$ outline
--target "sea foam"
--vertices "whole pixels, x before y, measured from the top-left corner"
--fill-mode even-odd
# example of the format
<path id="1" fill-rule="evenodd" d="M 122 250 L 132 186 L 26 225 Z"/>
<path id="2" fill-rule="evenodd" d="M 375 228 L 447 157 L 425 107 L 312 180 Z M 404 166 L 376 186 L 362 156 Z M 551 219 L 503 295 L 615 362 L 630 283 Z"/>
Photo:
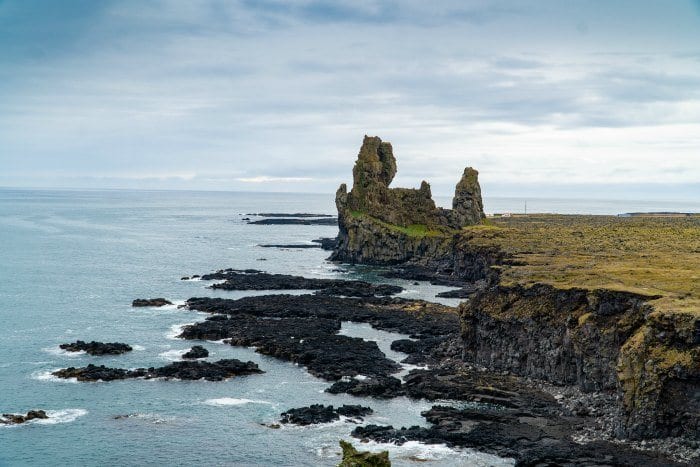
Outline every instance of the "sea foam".
<path id="1" fill-rule="evenodd" d="M 263 404 L 272 405 L 272 403 L 268 401 L 260 400 L 255 400 L 240 398 L 222 397 L 224 398 L 218 398 L 205 400 L 203 403 L 207 405 L 218 406 L 230 406 L 250 404 Z"/>
<path id="2" fill-rule="evenodd" d="M 43 381 L 47 381 L 61 383 L 78 383 L 77 378 L 60 378 L 52 374 L 55 371 L 59 370 L 61 368 L 54 368 L 56 369 L 38 371 L 31 374 L 31 378 L 36 380 Z"/>
<path id="3" fill-rule="evenodd" d="M 168 361 L 177 361 L 181 360 L 182 355 L 183 355 L 190 349 L 173 349 L 160 353 L 158 356 Z"/>
<path id="4" fill-rule="evenodd" d="M 83 351 L 71 352 L 61 348 L 57 344 L 56 346 L 43 348 L 42 350 L 47 353 L 58 356 L 65 357 L 75 357 L 87 354 Z"/>

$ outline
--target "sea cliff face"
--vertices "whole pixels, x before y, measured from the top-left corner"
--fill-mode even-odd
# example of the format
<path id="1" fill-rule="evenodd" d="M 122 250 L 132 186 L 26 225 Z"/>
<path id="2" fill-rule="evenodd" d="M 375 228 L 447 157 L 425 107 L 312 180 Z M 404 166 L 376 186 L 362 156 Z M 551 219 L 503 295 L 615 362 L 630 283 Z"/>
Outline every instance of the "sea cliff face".
<path id="1" fill-rule="evenodd" d="M 411 271 L 417 269 L 452 281 L 481 282 L 478 291 L 460 306 L 462 359 L 488 368 L 558 385 L 575 387 L 584 392 L 604 393 L 617 401 L 618 413 L 614 434 L 619 437 L 636 439 L 669 436 L 700 437 L 700 314 L 692 309 L 679 312 L 655 310 L 652 301 L 659 296 L 602 288 L 560 287 L 542 283 L 502 283 L 501 269 L 519 263 L 531 250 L 516 257 L 496 244 L 480 241 L 475 229 L 490 230 L 490 225 L 481 225 L 484 215 L 476 170 L 467 168 L 457 187 L 452 210 L 436 208 L 426 182 L 417 190 L 387 188 L 397 170 L 391 146 L 377 138 L 365 137 L 353 174 L 354 182 L 351 192 L 342 184 L 336 195 L 340 234 L 332 259 L 354 263 L 396 265 Z M 582 234 L 576 227 L 569 233 L 575 240 Z M 566 247 L 558 238 L 553 251 Z M 597 233 L 605 231 L 594 225 Z"/>
<path id="2" fill-rule="evenodd" d="M 546 285 L 528 287 L 495 287 L 479 292 L 460 305 L 460 312 L 465 359 L 495 369 L 560 385 L 573 385 L 585 392 L 599 391 L 619 395 L 621 414 L 615 434 L 620 437 L 634 439 L 664 436 L 696 436 L 699 432 L 700 372 L 698 366 L 700 359 L 698 336 L 700 321 L 690 315 L 671 315 L 658 313 L 646 302 L 650 298 L 630 293 L 604 290 L 589 291 L 581 289 L 562 290 Z"/>

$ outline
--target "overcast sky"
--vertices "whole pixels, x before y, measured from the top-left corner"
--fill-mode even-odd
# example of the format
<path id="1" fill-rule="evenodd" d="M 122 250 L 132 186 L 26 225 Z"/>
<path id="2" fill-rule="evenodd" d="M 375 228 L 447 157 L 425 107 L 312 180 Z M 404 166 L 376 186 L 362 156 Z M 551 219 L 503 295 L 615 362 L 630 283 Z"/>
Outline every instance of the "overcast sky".
<path id="1" fill-rule="evenodd" d="M 0 0 L 0 186 L 150 188 L 332 192 L 342 181 L 351 181 L 351 169 L 364 133 L 392 142 L 400 171 L 393 185 L 416 186 L 426 178 L 436 194 L 449 194 L 466 164 L 477 168 L 486 195 L 504 195 L 700 199 L 700 2 L 691 0 L 655 1 L 515 1 L 235 0 L 150 1 Z"/>

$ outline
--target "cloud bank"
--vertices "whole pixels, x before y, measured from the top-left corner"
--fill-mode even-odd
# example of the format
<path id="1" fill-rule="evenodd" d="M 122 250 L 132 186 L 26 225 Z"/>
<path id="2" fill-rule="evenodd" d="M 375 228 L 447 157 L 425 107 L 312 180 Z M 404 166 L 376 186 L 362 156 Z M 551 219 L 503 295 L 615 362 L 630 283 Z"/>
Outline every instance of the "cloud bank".
<path id="1" fill-rule="evenodd" d="M 700 198 L 700 13 L 695 2 L 606 2 L 593 8 L 589 2 L 527 1 L 281 1 L 75 1 L 55 2 L 0 0 L 0 186 L 118 187 L 305 191 L 332 192 L 349 174 L 363 134 L 375 134 L 394 143 L 400 170 L 396 183 L 409 186 L 429 179 L 436 194 L 448 194 L 465 165 L 477 166 L 487 195 L 602 196 L 613 187 L 622 196 Z"/>

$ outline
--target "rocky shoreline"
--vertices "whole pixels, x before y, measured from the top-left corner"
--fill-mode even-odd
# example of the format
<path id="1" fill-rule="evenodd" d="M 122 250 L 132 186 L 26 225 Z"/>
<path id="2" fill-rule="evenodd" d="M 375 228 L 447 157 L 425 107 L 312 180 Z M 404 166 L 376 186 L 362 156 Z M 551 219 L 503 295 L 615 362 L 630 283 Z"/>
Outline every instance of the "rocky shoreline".
<path id="1" fill-rule="evenodd" d="M 485 223 L 477 171 L 467 167 L 455 190 L 452 209 L 436 208 L 426 181 L 418 189 L 388 188 L 397 170 L 390 143 L 366 136 L 353 172 L 352 190 L 342 184 L 337 193 L 339 237 L 314 241 L 332 251 L 331 260 L 391 267 L 384 276 L 456 287 L 440 296 L 466 299 L 457 308 L 424 301 L 394 297 L 402 287 L 354 280 L 318 279 L 246 269 L 222 269 L 209 274 L 182 277 L 214 282 L 209 288 L 223 291 L 310 290 L 303 295 L 275 294 L 238 298 L 193 297 L 185 302 L 184 309 L 208 314 L 206 320 L 184 326 L 178 338 L 195 341 L 212 340 L 239 347 L 253 347 L 258 353 L 301 365 L 311 374 L 328 382 L 325 392 L 373 400 L 403 397 L 435 404 L 421 414 L 430 426 L 397 427 L 363 422 L 372 409 L 361 405 L 327 406 L 318 403 L 282 412 L 281 423 L 304 425 L 334 422 L 345 416 L 359 425 L 351 432 L 357 440 L 401 444 L 412 441 L 474 449 L 515 460 L 516 465 L 583 465 L 672 466 L 699 462 L 700 405 L 698 355 L 700 344 L 700 322 L 693 313 L 662 314 L 648 304 L 656 295 L 606 289 L 560 288 L 545 284 L 503 284 L 503 268 L 525 264 L 523 260 L 478 237 L 503 234 Z M 196 344 L 183 358 L 190 359 L 158 368 L 121 369 L 95 365 L 59 370 L 52 375 L 82 381 L 164 378 L 218 380 L 264 372 L 254 363 L 232 359 L 207 362 L 207 350 Z M 407 355 L 400 363 L 388 358 L 374 341 L 340 334 L 344 322 L 367 323 L 375 329 L 408 335 L 391 342 L 391 349 Z M 273 213 L 256 224 L 335 223 L 330 217 Z M 161 298 L 134 300 L 133 306 L 164 306 L 172 302 Z M 364 456 L 349 445 L 342 445 L 347 457 Z"/>
<path id="2" fill-rule="evenodd" d="M 329 382 L 327 393 L 344 393 L 363 398 L 387 398 L 406 397 L 437 402 L 423 415 L 431 426 L 427 428 L 360 425 L 351 434 L 358 439 L 400 444 L 410 441 L 475 449 L 516 460 L 517 466 L 544 463 L 579 465 L 675 465 L 694 456 L 692 445 L 681 442 L 675 446 L 661 443 L 645 450 L 645 446 L 615 443 L 599 424 L 602 416 L 614 425 L 616 401 L 605 397 L 582 399 L 580 393 L 566 394 L 507 372 L 496 372 L 464 361 L 464 341 L 463 310 L 425 301 L 373 295 L 356 297 L 327 294 L 276 294 L 233 299 L 202 297 L 187 299 L 185 309 L 210 314 L 204 321 L 183 327 L 180 338 L 191 340 L 222 340 L 232 346 L 254 347 L 257 352 L 302 365 L 311 373 Z M 264 372 L 255 363 L 235 360 L 206 361 L 179 361 L 160 368 L 140 368 L 133 370 L 92 365 L 55 371 L 58 378 L 76 378 L 80 381 L 108 381 L 132 378 L 154 378 L 219 381 L 232 377 Z M 338 334 L 343 321 L 366 323 L 377 329 L 409 335 L 409 339 L 396 339 L 390 347 L 407 355 L 402 364 L 422 365 L 424 369 L 413 369 L 402 377 L 396 376 L 403 366 L 387 358 L 374 342 Z M 360 424 L 370 409 L 359 406 L 348 408 L 312 405 L 282 413 L 282 423 L 310 424 L 332 422 L 343 416 Z M 201 277 L 206 280 L 235 280 L 244 275 L 246 287 L 268 287 L 271 280 L 296 281 L 295 276 L 271 275 L 252 270 L 240 271 L 229 269 Z M 189 352 L 195 358 L 206 358 L 206 349 L 196 345 Z M 333 288 L 345 286 L 333 282 Z"/>

